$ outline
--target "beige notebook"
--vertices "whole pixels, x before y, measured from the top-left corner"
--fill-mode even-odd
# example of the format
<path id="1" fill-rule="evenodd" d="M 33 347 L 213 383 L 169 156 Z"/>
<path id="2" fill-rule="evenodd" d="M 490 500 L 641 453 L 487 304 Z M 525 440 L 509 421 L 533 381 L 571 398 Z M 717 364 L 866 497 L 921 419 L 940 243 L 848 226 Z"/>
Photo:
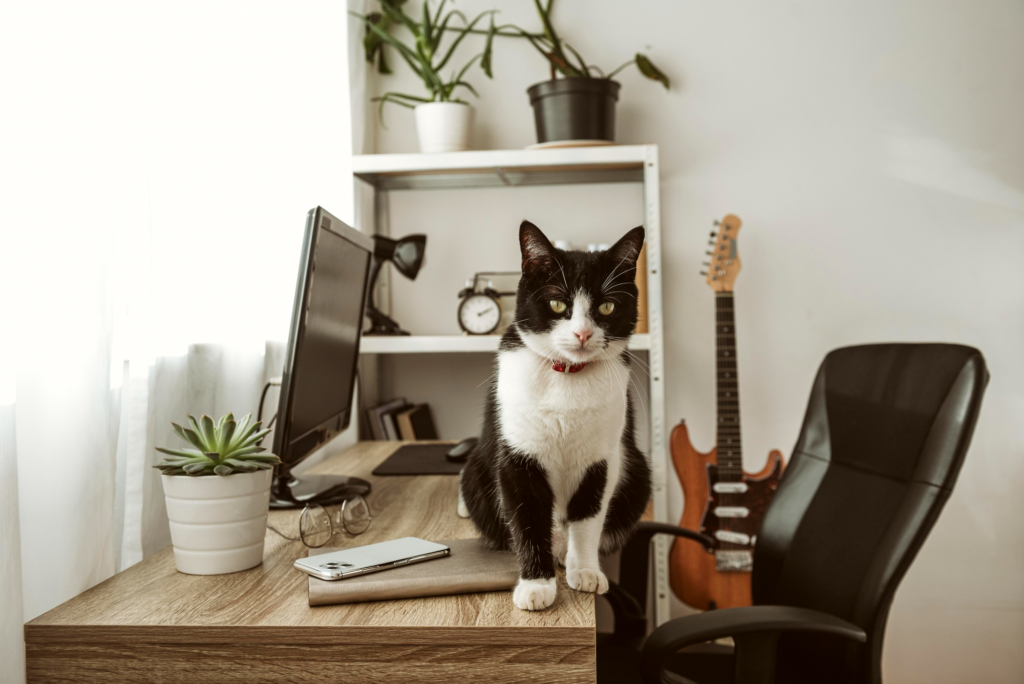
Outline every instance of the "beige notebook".
<path id="1" fill-rule="evenodd" d="M 308 599 L 311 606 L 493 591 L 507 590 L 514 587 L 519 578 L 519 566 L 515 554 L 508 552 L 495 552 L 484 547 L 480 539 L 436 540 L 450 549 L 450 556 L 342 580 L 328 581 L 308 576 Z M 336 551 L 337 548 L 309 549 L 310 556 Z"/>

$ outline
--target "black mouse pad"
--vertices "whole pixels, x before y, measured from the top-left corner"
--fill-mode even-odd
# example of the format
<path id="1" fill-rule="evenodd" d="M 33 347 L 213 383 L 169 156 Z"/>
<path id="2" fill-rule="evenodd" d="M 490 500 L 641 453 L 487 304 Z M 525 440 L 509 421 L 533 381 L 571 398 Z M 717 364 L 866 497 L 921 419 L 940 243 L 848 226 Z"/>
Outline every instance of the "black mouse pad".
<path id="1" fill-rule="evenodd" d="M 465 463 L 450 462 L 446 458 L 446 453 L 452 449 L 456 443 L 444 444 L 411 444 L 403 445 L 373 471 L 373 475 L 382 476 L 423 475 L 458 475 Z"/>

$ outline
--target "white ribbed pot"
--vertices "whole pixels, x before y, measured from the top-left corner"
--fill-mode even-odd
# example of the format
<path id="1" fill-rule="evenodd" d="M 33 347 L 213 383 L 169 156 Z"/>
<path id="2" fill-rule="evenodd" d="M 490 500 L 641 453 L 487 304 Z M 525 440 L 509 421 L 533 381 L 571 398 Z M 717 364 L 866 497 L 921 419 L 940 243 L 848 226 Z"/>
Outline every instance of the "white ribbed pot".
<path id="1" fill-rule="evenodd" d="M 432 102 L 415 106 L 416 126 L 421 152 L 432 153 L 462 151 L 470 149 L 470 136 L 473 114 L 473 108 L 467 104 L 448 102 Z"/>
<path id="2" fill-rule="evenodd" d="M 262 563 L 271 485 L 273 470 L 260 470 L 252 473 L 237 473 L 226 476 L 200 476 L 162 475 L 176 567 L 182 573 L 201 575 L 225 574 L 249 569 Z"/>

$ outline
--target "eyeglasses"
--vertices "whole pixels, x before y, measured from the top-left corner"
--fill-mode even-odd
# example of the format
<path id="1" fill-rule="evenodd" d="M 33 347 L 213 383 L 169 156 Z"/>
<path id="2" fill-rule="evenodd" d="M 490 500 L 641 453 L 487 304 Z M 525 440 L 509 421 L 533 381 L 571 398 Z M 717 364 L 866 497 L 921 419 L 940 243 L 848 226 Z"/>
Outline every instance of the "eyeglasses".
<path id="1" fill-rule="evenodd" d="M 302 541 L 307 547 L 314 548 L 322 547 L 333 537 L 336 532 L 342 530 L 351 535 L 356 536 L 366 531 L 372 520 L 369 505 L 363 497 L 356 495 L 335 508 L 333 517 L 327 508 L 319 504 L 307 504 L 302 511 L 299 520 L 299 538 L 290 537 L 268 523 L 267 528 L 290 541 Z"/>

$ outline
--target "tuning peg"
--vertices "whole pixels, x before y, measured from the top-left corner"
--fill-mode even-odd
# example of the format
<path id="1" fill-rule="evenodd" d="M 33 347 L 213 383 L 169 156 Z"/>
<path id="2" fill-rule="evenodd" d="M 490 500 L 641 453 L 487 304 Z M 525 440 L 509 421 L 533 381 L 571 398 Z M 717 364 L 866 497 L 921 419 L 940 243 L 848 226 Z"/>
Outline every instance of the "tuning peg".
<path id="1" fill-rule="evenodd" d="M 721 222 L 717 219 L 713 221 L 713 224 L 716 226 L 720 226 L 721 224 Z"/>
<path id="2" fill-rule="evenodd" d="M 709 250 L 704 253 L 709 256 L 713 256 L 713 251 Z"/>
<path id="3" fill-rule="evenodd" d="M 714 230 L 710 232 L 710 235 L 713 239 L 716 235 L 716 230 L 715 232 Z"/>
<path id="4" fill-rule="evenodd" d="M 707 276 L 707 271 L 701 271 L 700 274 L 702 276 Z"/>
<path id="5" fill-rule="evenodd" d="M 702 262 L 702 264 L 703 266 L 710 267 L 710 261 L 706 261 Z"/>

